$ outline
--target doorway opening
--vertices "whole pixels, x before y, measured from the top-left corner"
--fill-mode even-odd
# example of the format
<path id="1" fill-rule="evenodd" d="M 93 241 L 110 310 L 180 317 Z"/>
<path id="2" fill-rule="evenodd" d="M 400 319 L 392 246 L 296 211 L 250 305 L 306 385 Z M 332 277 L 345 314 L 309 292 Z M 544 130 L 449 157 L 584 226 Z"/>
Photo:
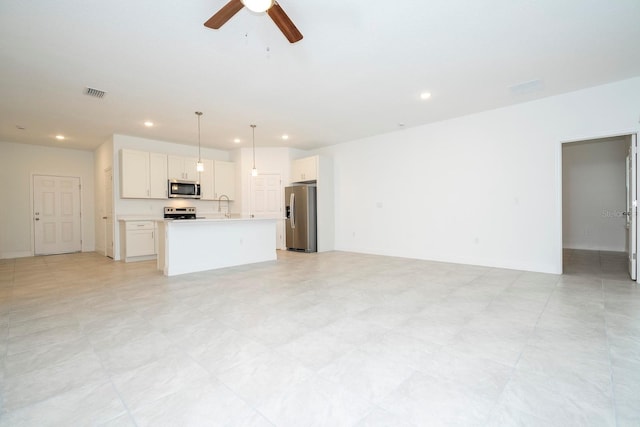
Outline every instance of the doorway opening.
<path id="1" fill-rule="evenodd" d="M 599 277 L 620 280 L 636 280 L 636 184 L 635 135 L 628 134 L 619 136 L 562 143 L 562 224 L 563 274 L 591 274 Z"/>

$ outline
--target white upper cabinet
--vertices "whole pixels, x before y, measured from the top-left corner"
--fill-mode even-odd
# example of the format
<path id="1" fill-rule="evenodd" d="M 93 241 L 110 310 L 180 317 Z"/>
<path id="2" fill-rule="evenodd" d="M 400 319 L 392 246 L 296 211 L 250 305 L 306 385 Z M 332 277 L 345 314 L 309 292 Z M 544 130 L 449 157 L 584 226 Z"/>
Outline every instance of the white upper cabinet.
<path id="1" fill-rule="evenodd" d="M 298 182 L 307 182 L 316 181 L 318 177 L 318 156 L 312 156 L 306 158 L 298 159 L 293 161 L 291 170 L 292 174 L 291 177 L 291 181 L 295 183 Z"/>
<path id="2" fill-rule="evenodd" d="M 201 195 L 201 200 L 218 200 L 222 195 L 226 195 L 231 200 L 235 200 L 235 163 L 215 160 L 203 159 L 204 167 L 204 171 L 200 173 Z"/>
<path id="3" fill-rule="evenodd" d="M 193 181 L 197 181 L 199 178 L 197 170 L 197 158 L 184 157 L 180 156 L 168 155 L 168 179 L 186 180 Z"/>
<path id="4" fill-rule="evenodd" d="M 167 198 L 167 156 L 164 154 L 133 150 L 126 149 L 122 149 L 120 153 L 120 194 L 122 198 L 152 198 L 163 199 Z"/>
<path id="5" fill-rule="evenodd" d="M 122 149 L 120 153 L 120 194 L 121 198 L 149 198 L 149 152 Z"/>
<path id="6" fill-rule="evenodd" d="M 209 159 L 202 159 L 204 167 L 204 171 L 200 172 L 200 176 L 199 180 L 201 187 L 201 200 L 215 200 L 214 173 L 214 161 Z"/>
<path id="7" fill-rule="evenodd" d="M 156 153 L 149 153 L 149 197 L 155 199 L 164 199 L 168 198 L 167 156 L 166 154 Z"/>
<path id="8" fill-rule="evenodd" d="M 215 161 L 214 175 L 215 175 L 214 181 L 215 185 L 215 199 L 219 199 L 222 195 L 226 195 L 231 200 L 235 200 L 235 184 L 236 172 L 235 163 L 231 162 Z"/>

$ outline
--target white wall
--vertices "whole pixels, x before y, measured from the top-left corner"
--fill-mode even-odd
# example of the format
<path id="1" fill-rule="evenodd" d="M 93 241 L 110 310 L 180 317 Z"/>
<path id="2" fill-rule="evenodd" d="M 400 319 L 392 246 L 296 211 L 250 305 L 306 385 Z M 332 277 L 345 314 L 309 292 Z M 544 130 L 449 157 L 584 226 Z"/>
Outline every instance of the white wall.
<path id="1" fill-rule="evenodd" d="M 320 151 L 334 158 L 336 209 L 336 249 L 350 251 L 557 273 L 562 272 L 561 142 L 637 132 L 640 113 L 640 77 L 522 104 L 332 146 Z"/>
<path id="2" fill-rule="evenodd" d="M 94 218 L 94 164 L 92 152 L 7 142 L 0 142 L 0 182 L 4 183 L 0 187 L 0 258 L 8 258 L 32 256 L 34 249 L 33 240 L 32 201 L 31 196 L 33 174 L 80 177 L 82 187 L 81 194 L 82 224 L 82 251 L 93 251 L 95 247 Z"/>
<path id="3" fill-rule="evenodd" d="M 563 245 L 566 248 L 625 252 L 626 248 L 626 217 L 622 214 L 626 209 L 626 157 L 630 141 L 629 137 L 562 144 L 563 174 Z"/>

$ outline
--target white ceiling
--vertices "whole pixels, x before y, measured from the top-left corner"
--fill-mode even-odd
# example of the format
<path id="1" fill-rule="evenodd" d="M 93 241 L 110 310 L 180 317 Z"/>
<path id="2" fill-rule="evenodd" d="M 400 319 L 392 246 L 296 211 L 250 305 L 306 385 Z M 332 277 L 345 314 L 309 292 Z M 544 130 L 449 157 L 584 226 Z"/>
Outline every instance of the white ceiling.
<path id="1" fill-rule="evenodd" d="M 267 15 L 242 10 L 218 31 L 202 26 L 227 0 L 55 0 L 0 0 L 0 141 L 94 149 L 114 133 L 197 145 L 197 110 L 202 111 L 202 145 L 226 150 L 236 147 L 232 138 L 239 137 L 244 145 L 251 143 L 250 123 L 256 123 L 256 145 L 311 148 L 343 142 L 409 127 L 633 77 L 640 75 L 640 0 L 430 0 L 280 0 L 280 4 L 304 35 L 304 40 L 290 45 Z M 108 92 L 102 100 L 82 94 L 86 85 Z M 419 99 L 421 91 L 431 91 L 433 97 L 426 102 Z M 151 130 L 141 124 L 148 119 L 157 123 Z M 53 138 L 59 132 L 68 138 L 61 143 Z M 287 142 L 279 138 L 284 132 L 291 136 Z M 512 86 L 534 81 L 517 89 Z"/>

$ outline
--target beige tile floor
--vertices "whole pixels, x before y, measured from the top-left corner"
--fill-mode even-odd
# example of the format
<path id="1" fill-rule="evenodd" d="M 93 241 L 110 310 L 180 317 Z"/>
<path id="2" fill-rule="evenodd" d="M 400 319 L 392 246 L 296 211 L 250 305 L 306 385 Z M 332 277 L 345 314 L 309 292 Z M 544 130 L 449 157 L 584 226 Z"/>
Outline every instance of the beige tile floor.
<path id="1" fill-rule="evenodd" d="M 624 255 L 578 251 L 566 251 L 563 276 L 339 252 L 316 254 L 280 253 L 277 262 L 167 278 L 157 273 L 153 262 L 123 264 L 89 253 L 0 261 L 0 426 L 436 426 L 440 425 L 489 426 L 640 426 L 640 288 L 626 277 Z"/>

